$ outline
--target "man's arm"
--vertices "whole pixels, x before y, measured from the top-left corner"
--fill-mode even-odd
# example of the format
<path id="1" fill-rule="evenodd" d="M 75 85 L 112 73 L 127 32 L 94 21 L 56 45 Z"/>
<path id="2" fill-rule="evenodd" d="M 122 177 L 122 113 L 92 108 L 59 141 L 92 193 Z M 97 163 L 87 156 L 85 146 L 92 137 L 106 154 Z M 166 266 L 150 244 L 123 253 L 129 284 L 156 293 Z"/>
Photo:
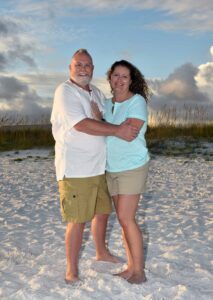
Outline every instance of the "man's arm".
<path id="1" fill-rule="evenodd" d="M 137 127 L 133 125 L 130 125 L 128 120 L 125 121 L 119 125 L 116 125 L 105 122 L 100 121 L 88 118 L 86 118 L 81 121 L 77 123 L 74 127 L 77 130 L 91 135 L 104 136 L 115 136 L 119 138 L 123 139 L 127 141 L 131 141 L 135 139 L 136 138 L 139 131 Z"/>

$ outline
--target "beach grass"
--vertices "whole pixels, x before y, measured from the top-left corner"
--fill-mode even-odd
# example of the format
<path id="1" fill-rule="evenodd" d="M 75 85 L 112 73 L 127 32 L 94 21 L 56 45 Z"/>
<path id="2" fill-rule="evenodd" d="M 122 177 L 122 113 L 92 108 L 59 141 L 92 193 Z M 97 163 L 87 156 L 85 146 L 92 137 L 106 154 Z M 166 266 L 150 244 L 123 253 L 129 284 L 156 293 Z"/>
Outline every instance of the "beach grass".
<path id="1" fill-rule="evenodd" d="M 51 126 L 49 125 L 29 125 L 23 126 L 9 126 L 1 127 L 0 130 L 0 151 L 19 150 L 36 148 L 40 148 L 53 147 L 54 145 L 54 140 L 51 131 Z"/>
<path id="2" fill-rule="evenodd" d="M 147 136 L 147 140 L 153 140 L 158 139 L 160 140 L 165 139 L 169 139 L 179 137 L 190 137 L 200 139 L 198 138 L 208 139 L 206 140 L 213 138 L 213 123 L 199 123 L 201 124 L 179 125 L 168 125 L 164 124 L 156 126 L 148 126 L 147 133 L 146 138 Z"/>
<path id="3" fill-rule="evenodd" d="M 174 107 L 164 106 L 163 109 L 154 114 L 149 112 L 148 130 L 147 128 L 146 138 L 149 148 L 158 147 L 158 144 L 162 144 L 162 141 L 179 139 L 186 140 L 192 139 L 197 141 L 201 139 L 210 142 L 213 140 L 213 121 L 208 121 L 208 114 L 203 108 L 193 107 L 186 107 L 180 112 Z M 32 120 L 26 117 L 18 118 L 17 116 L 15 119 L 8 116 L 0 116 L 0 151 L 19 150 L 37 148 L 54 147 L 54 141 L 51 130 L 51 124 L 49 123 L 50 115 L 42 116 L 40 120 L 34 120 L 32 125 Z"/>
<path id="4" fill-rule="evenodd" d="M 0 151 L 17 150 L 52 147 L 54 146 L 54 141 L 51 130 L 51 126 L 49 125 L 42 125 L 8 126 L 4 126 L 0 128 Z M 194 139 L 198 140 L 203 139 L 210 142 L 213 140 L 213 123 L 209 123 L 207 124 L 194 124 L 189 126 L 159 125 L 155 127 L 149 126 L 147 131 L 146 138 L 149 147 L 151 148 L 158 143 L 166 140 L 183 139 L 183 140 L 190 139 Z"/>

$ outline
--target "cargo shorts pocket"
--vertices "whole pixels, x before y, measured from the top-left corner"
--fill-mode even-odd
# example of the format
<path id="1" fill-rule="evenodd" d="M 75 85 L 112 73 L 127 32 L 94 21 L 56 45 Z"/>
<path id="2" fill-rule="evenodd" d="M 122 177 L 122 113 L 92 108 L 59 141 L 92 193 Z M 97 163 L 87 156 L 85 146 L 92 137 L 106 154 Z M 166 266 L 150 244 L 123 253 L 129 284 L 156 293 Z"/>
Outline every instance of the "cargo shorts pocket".
<path id="1" fill-rule="evenodd" d="M 75 221 L 77 218 L 78 220 L 78 196 L 76 191 L 69 191 L 69 193 L 65 191 L 61 190 L 60 193 L 60 199 L 61 213 L 65 221 Z"/>

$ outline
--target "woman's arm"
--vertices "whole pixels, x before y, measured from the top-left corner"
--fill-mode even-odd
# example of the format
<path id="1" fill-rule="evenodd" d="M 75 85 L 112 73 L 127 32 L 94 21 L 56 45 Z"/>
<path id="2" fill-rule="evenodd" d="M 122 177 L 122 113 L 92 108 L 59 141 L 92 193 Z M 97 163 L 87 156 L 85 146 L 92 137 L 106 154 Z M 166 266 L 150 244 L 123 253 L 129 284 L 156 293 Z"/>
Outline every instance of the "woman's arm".
<path id="1" fill-rule="evenodd" d="M 128 123 L 135 127 L 140 131 L 140 130 L 142 127 L 144 123 L 144 121 L 140 119 L 134 118 L 128 118 L 127 120 L 130 122 Z"/>

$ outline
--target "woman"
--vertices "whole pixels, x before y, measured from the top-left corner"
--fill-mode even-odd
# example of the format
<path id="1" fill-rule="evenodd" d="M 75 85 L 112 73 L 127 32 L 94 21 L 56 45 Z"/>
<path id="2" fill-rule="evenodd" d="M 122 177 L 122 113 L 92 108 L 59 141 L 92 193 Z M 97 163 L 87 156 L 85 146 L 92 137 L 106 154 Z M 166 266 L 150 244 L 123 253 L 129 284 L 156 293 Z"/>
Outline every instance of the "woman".
<path id="1" fill-rule="evenodd" d="M 115 124 L 119 124 L 126 120 L 130 123 L 138 128 L 139 132 L 137 138 L 131 142 L 128 142 L 112 136 L 107 137 L 107 164 L 106 168 L 107 174 L 107 180 L 109 191 L 113 199 L 118 219 L 122 228 L 122 232 L 127 258 L 127 269 L 117 275 L 127 279 L 129 283 L 140 284 L 146 280 L 144 269 L 143 241 L 142 234 L 135 219 L 137 209 L 140 196 L 144 191 L 148 172 L 149 156 L 144 135 L 147 127 L 147 107 L 146 103 L 150 95 L 148 86 L 141 72 L 133 65 L 127 61 L 123 60 L 114 63 L 111 67 L 107 74 L 113 95 L 112 99 L 106 100 L 106 109 L 104 117 L 107 122 Z"/>

